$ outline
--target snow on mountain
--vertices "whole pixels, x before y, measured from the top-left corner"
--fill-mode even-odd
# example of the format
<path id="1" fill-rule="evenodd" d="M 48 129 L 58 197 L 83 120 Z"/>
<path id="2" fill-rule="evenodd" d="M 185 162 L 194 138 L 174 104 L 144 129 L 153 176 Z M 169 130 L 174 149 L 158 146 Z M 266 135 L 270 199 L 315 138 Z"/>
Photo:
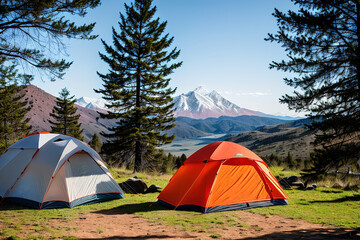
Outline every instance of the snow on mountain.
<path id="1" fill-rule="evenodd" d="M 203 87 L 199 87 L 185 94 L 182 94 L 173 98 L 175 105 L 175 109 L 176 109 L 174 113 L 175 117 L 187 117 L 195 119 L 203 119 L 211 117 L 229 116 L 233 117 L 245 115 L 266 117 L 287 120 L 295 120 L 301 118 L 296 118 L 285 116 L 278 116 L 266 114 L 261 112 L 248 109 L 240 107 L 221 96 L 218 92 L 214 91 L 209 91 Z M 86 97 L 78 98 L 76 104 L 85 108 L 96 110 L 108 110 L 105 106 L 106 101 L 103 99 L 97 99 Z"/>
<path id="2" fill-rule="evenodd" d="M 215 91 L 210 92 L 206 89 L 202 87 L 199 87 L 194 90 L 176 97 L 174 97 L 175 107 L 176 111 L 174 112 L 176 117 L 182 116 L 191 118 L 200 119 L 212 117 L 229 116 L 234 116 L 247 115 L 260 116 L 265 115 L 260 112 L 242 108 L 231 102 L 222 97 L 220 94 Z"/>
<path id="3" fill-rule="evenodd" d="M 76 102 L 77 105 L 90 109 L 101 109 L 106 110 L 105 103 L 107 102 L 103 99 L 97 99 L 86 97 L 80 97 L 82 98 L 78 98 Z"/>

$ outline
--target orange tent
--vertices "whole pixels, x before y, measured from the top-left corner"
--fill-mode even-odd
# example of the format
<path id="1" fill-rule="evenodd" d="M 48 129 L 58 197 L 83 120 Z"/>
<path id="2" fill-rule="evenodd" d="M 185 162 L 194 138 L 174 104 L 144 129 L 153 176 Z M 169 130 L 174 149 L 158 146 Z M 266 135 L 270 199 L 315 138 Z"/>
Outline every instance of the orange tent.
<path id="1" fill-rule="evenodd" d="M 182 210 L 196 210 L 204 213 L 276 205 L 283 205 L 288 204 L 288 198 L 264 161 L 254 153 L 248 149 L 236 143 L 223 141 L 210 144 L 202 148 L 189 157 L 178 170 L 174 175 L 168 184 L 158 197 L 158 203 L 173 209 Z"/>

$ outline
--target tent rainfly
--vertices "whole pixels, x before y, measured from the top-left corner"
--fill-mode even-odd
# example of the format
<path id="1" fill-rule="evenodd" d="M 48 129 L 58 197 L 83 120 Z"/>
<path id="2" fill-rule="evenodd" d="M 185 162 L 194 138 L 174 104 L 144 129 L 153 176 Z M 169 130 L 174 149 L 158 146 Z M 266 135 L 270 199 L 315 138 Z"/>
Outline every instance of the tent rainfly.
<path id="1" fill-rule="evenodd" d="M 236 143 L 222 141 L 210 144 L 202 148 L 189 157 L 178 170 L 158 197 L 158 203 L 170 208 L 178 210 L 192 210 L 205 213 L 267 206 L 288 204 L 288 198 L 264 161 L 254 153 L 248 149 Z"/>
<path id="2" fill-rule="evenodd" d="M 44 132 L 30 135 L 20 140 L 8 148 L 4 154 L 0 156 L 0 197 L 2 201 L 11 202 L 40 209 L 48 208 L 67 207 L 71 208 L 78 205 L 104 201 L 112 199 L 124 198 L 123 192 L 113 178 L 97 152 L 92 149 L 86 144 L 74 138 L 69 136 Z"/>

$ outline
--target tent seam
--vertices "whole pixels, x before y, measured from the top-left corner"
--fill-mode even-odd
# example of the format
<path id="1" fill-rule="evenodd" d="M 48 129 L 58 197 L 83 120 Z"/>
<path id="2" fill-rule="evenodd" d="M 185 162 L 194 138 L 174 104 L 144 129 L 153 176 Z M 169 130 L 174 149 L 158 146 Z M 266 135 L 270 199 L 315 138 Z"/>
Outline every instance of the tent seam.
<path id="1" fill-rule="evenodd" d="M 266 180 L 265 174 L 261 168 L 260 169 L 259 165 L 256 164 L 256 167 L 254 166 L 256 170 L 259 170 L 257 171 L 261 173 L 259 174 L 263 181 L 265 186 L 265 189 L 267 189 L 269 194 L 271 198 L 272 201 L 274 198 L 272 191 L 272 190 Z"/>
<path id="2" fill-rule="evenodd" d="M 78 151 L 69 156 L 60 167 L 55 173 L 53 173 L 50 180 L 45 193 L 41 203 L 40 209 L 41 209 L 47 194 L 53 181 L 58 173 L 64 166 L 67 161 L 74 155 L 81 152 L 83 150 L 79 150 L 81 151 Z M 67 189 L 67 184 L 66 186 L 66 191 Z M 66 180 L 65 183 L 66 185 Z"/>
<path id="3" fill-rule="evenodd" d="M 202 169 L 196 178 L 193 182 L 192 184 L 183 196 L 175 207 L 174 210 L 179 207 L 181 202 L 185 197 L 193 186 L 197 180 L 199 176 L 200 176 L 206 165 L 206 163 L 205 163 Z"/>
<path id="4" fill-rule="evenodd" d="M 218 176 L 218 174 L 222 166 L 227 160 L 226 158 L 224 161 L 223 159 L 216 173 L 216 176 L 215 177 L 209 193 L 207 200 L 205 204 L 204 214 L 206 214 L 208 202 L 212 193 L 212 191 Z"/>

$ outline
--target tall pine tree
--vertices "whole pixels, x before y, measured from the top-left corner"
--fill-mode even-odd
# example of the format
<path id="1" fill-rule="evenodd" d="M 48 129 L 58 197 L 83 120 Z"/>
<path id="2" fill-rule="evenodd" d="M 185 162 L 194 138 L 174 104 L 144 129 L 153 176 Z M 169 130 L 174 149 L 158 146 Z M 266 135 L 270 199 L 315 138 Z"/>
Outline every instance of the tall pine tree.
<path id="1" fill-rule="evenodd" d="M 309 117 L 313 119 L 312 128 L 320 130 L 316 138 L 315 144 L 320 147 L 312 154 L 313 166 L 308 172 L 307 177 L 325 175 L 330 169 L 337 169 L 345 165 L 356 163 L 360 157 L 360 27 L 360 2 L 356 0 L 291 0 L 297 6 L 297 10 L 284 13 L 276 9 L 274 14 L 279 28 L 278 32 L 270 35 L 266 40 L 279 43 L 284 47 L 287 53 L 288 59 L 278 62 L 273 62 L 269 67 L 291 73 L 295 73 L 293 78 L 284 78 L 286 84 L 297 89 L 293 94 L 283 96 L 280 101 L 287 104 L 290 109 L 307 112 Z"/>
<path id="2" fill-rule="evenodd" d="M 31 126 L 27 125 L 30 119 L 25 118 L 26 113 L 31 109 L 25 107 L 27 103 L 21 99 L 25 96 L 19 92 L 20 88 L 17 84 L 17 82 L 22 76 L 18 75 L 16 70 L 16 66 L 15 64 L 8 66 L 6 63 L 5 58 L 1 58 L 0 61 L 0 153 L 4 150 L 10 145 L 29 133 Z"/>
<path id="3" fill-rule="evenodd" d="M 81 134 L 83 130 L 79 127 L 82 125 L 78 121 L 80 117 L 80 114 L 76 114 L 77 109 L 74 105 L 75 101 L 74 96 L 70 96 L 70 92 L 64 87 L 60 93 L 60 97 L 56 98 L 56 106 L 54 106 L 53 111 L 50 115 L 55 121 L 49 120 L 49 122 L 52 126 L 51 127 L 53 133 L 58 133 L 72 136 L 80 140 L 84 140 Z"/>
<path id="4" fill-rule="evenodd" d="M 94 133 L 91 139 L 88 144 L 90 144 L 88 145 L 96 151 L 99 152 L 101 151 L 101 148 L 103 144 L 101 140 L 97 134 L 95 133 Z"/>
<path id="5" fill-rule="evenodd" d="M 174 62 L 181 52 L 176 47 L 171 50 L 167 50 L 175 39 L 164 33 L 167 22 L 160 22 L 159 18 L 154 17 L 157 9 L 152 4 L 152 0 L 136 0 L 129 6 L 125 4 L 125 16 L 120 12 L 119 33 L 113 28 L 113 47 L 102 41 L 105 48 L 106 54 L 100 53 L 100 58 L 109 65 L 109 72 L 105 74 L 98 73 L 104 82 L 102 89 L 96 91 L 103 94 L 103 98 L 110 103 L 106 106 L 111 110 L 106 114 L 101 114 L 101 118 L 117 119 L 117 126 L 109 129 L 110 133 L 102 133 L 109 141 L 103 145 L 103 153 L 120 156 L 120 161 L 128 163 L 134 159 L 134 171 L 139 171 L 144 167 L 147 161 L 151 161 L 155 147 L 165 143 L 171 143 L 174 137 L 165 135 L 163 132 L 174 127 L 172 95 L 176 89 L 169 88 L 169 75 L 177 68 L 181 66 L 182 62 Z"/>

